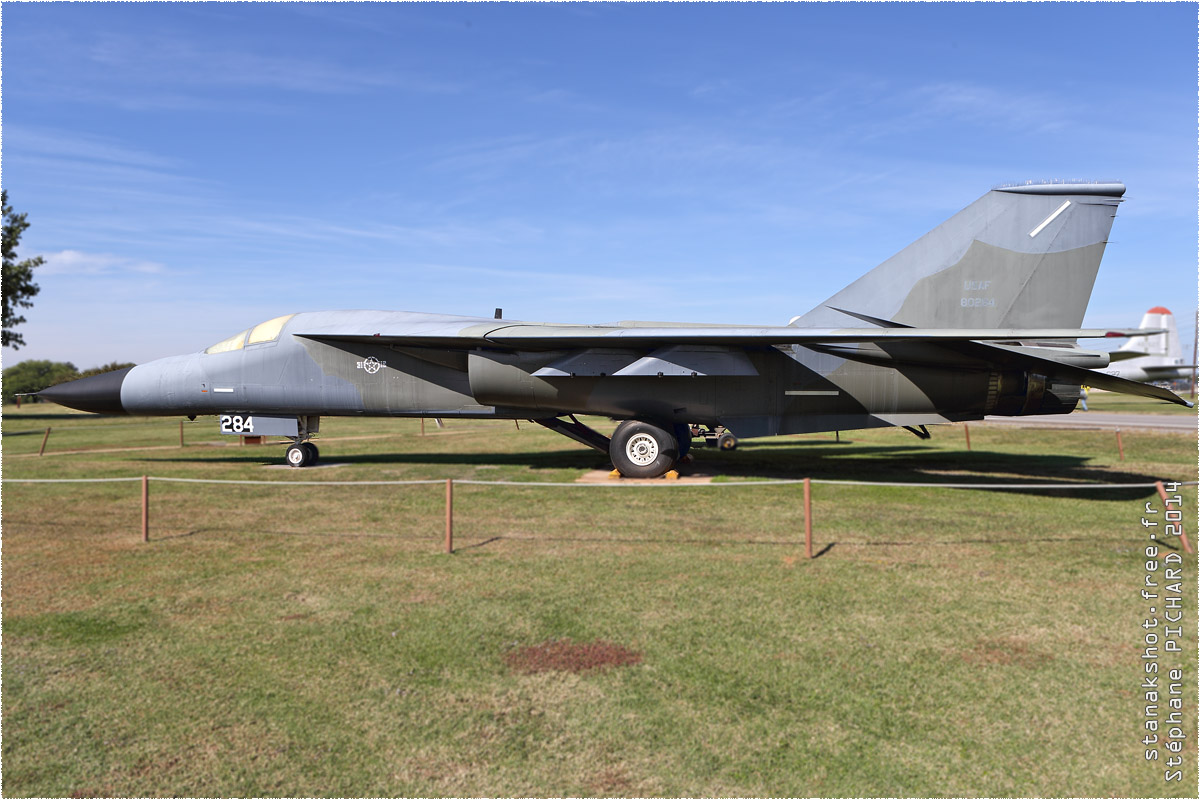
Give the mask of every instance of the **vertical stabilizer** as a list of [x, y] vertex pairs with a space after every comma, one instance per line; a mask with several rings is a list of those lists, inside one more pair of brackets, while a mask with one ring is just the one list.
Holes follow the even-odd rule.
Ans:
[[1169, 365], [1184, 365], [1182, 348], [1174, 317], [1170, 310], [1162, 306], [1156, 306], [1146, 312], [1139, 326], [1140, 329], [1163, 329], [1166, 333], [1131, 339], [1118, 350], [1139, 352], [1155, 358], [1154, 364]]
[[980, 328], [1078, 328], [1082, 322], [1115, 214], [1126, 188], [1120, 183], [1040, 183], [994, 189], [809, 312], [792, 321], [797, 326], [837, 327], [846, 325], [849, 319], [829, 306], [921, 327]]

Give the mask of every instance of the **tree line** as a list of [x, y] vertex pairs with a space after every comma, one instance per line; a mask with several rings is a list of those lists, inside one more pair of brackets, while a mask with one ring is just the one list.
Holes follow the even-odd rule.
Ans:
[[27, 360], [3, 370], [2, 393], [2, 403], [7, 404], [14, 402], [17, 394], [33, 393], [64, 382], [134, 366], [132, 363], [112, 363], [80, 371], [71, 362], [57, 362], [46, 360]]

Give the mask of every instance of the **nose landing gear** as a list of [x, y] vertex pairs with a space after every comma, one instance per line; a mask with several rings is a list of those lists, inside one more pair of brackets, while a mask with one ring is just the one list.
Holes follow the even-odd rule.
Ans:
[[314, 415], [298, 417], [298, 435], [291, 437], [293, 443], [287, 448], [285, 459], [288, 465], [295, 468], [300, 468], [314, 465], [318, 462], [320, 454], [318, 448], [308, 440], [311, 436], [319, 431], [319, 417]]
[[310, 442], [305, 441], [295, 443], [289, 446], [286, 453], [286, 460], [289, 465], [293, 467], [298, 468], [315, 465], [319, 459], [319, 451], [317, 447]]

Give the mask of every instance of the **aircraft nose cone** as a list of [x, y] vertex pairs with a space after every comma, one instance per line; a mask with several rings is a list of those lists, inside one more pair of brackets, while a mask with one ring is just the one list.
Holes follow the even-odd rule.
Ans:
[[37, 396], [76, 410], [98, 413], [116, 414], [125, 413], [121, 400], [121, 389], [125, 376], [133, 367], [129, 367], [56, 385], [38, 392]]

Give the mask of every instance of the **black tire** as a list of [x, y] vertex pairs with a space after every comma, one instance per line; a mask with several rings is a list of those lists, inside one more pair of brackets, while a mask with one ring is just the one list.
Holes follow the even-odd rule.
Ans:
[[320, 455], [319, 451], [316, 445], [310, 442], [304, 442], [301, 446], [305, 448], [309, 453], [310, 457], [307, 465], [311, 466], [318, 463]]
[[614, 465], [623, 476], [634, 478], [647, 478], [660, 477], [673, 467], [678, 457], [679, 444], [674, 435], [663, 428], [651, 423], [635, 420], [627, 420], [619, 425], [612, 437], [609, 451]]
[[730, 451], [736, 449], [738, 445], [738, 440], [734, 435], [728, 432], [723, 432], [717, 439], [716, 443], [719, 450], [726, 451]]
[[683, 459], [690, 451], [692, 444], [692, 431], [689, 425], [677, 423], [674, 427], [678, 448], [678, 459]]
[[312, 455], [303, 442], [299, 444], [293, 444], [288, 447], [285, 457], [288, 464], [295, 468], [301, 468], [309, 465], [312, 460]]

